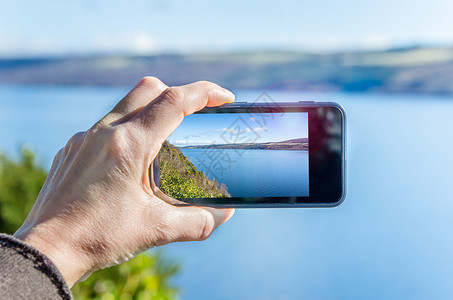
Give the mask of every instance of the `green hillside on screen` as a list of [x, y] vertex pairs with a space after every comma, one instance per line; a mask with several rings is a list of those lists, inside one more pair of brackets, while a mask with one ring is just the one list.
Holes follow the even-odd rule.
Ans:
[[197, 198], [220, 197], [229, 197], [226, 186], [206, 177], [206, 176], [203, 172], [199, 171], [181, 151], [166, 141], [165, 141], [159, 154], [160, 174], [160, 189], [168, 196], [176, 198]]

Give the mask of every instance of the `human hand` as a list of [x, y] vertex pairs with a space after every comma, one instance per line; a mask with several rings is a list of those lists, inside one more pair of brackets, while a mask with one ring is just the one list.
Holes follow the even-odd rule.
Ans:
[[169, 88], [156, 78], [146, 77], [103, 118], [87, 131], [74, 135], [63, 149], [55, 156], [50, 172], [28, 217], [14, 236], [23, 240], [48, 256], [56, 265], [70, 286], [87, 277], [94, 271], [127, 261], [139, 253], [153, 247], [177, 241], [204, 240], [221, 224], [228, 220], [235, 212], [231, 209], [216, 209], [204, 207], [177, 207], [163, 201], [157, 192], [150, 187], [149, 168], [165, 140], [179, 125], [184, 117], [206, 106], [216, 106], [234, 101], [234, 94], [212, 83], [198, 82], [183, 86]]

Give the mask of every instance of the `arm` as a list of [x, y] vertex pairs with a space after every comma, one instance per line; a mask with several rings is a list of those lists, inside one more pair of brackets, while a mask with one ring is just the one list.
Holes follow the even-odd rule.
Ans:
[[221, 224], [230, 218], [234, 211], [200, 207], [176, 207], [162, 200], [149, 185], [149, 167], [159, 151], [162, 143], [179, 125], [184, 117], [206, 106], [215, 106], [234, 101], [234, 94], [212, 83], [200, 82], [178, 87], [168, 87], [156, 78], [143, 78], [136, 87], [117, 104], [115, 108], [86, 132], [76, 134], [56, 156], [49, 174], [31, 212], [22, 226], [14, 236], [44, 253], [59, 269], [70, 287], [96, 270], [125, 262], [141, 252], [153, 247], [177, 241], [204, 240]]

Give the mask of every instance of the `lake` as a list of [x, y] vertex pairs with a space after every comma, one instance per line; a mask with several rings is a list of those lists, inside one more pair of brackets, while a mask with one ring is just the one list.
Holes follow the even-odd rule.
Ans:
[[240, 151], [232, 149], [186, 149], [182, 148], [181, 151], [192, 163], [210, 179], [215, 179], [217, 182], [225, 184], [231, 197], [302, 197], [309, 195], [309, 182], [308, 151], [276, 150], [244, 150]]
[[[181, 288], [181, 299], [448, 299], [453, 299], [453, 184], [453, 97], [363, 94], [279, 92], [269, 90], [269, 95], [276, 101], [295, 101], [302, 100], [335, 101], [343, 105], [347, 114], [347, 177], [348, 191], [344, 203], [337, 208], [271, 209], [240, 209], [228, 223], [223, 225], [206, 241], [170, 244], [162, 248], [167, 256], [182, 263], [182, 270], [174, 281]], [[20, 144], [27, 143], [36, 150], [43, 165], [49, 167], [53, 156], [75, 132], [85, 130], [112, 107], [127, 92], [127, 88], [8, 86], [0, 86], [0, 147], [6, 152], [14, 154]], [[235, 91], [238, 101], [253, 101], [260, 96], [261, 91]]]

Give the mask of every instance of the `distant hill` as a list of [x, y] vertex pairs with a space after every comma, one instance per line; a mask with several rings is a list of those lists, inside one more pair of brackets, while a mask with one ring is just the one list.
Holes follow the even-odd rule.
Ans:
[[262, 150], [308, 150], [308, 138], [301, 138], [297, 139], [294, 139], [277, 142], [255, 143], [245, 143], [223, 144], [201, 145], [197, 145], [182, 147], [180, 148], [192, 148], [215, 149], [233, 149]]
[[72, 57], [41, 59], [0, 59], [0, 83], [29, 84], [101, 85], [116, 85], [132, 87], [143, 75], [154, 75], [170, 85], [177, 85], [199, 80], [210, 80], [231, 89], [290, 89], [314, 91], [319, 90], [372, 92], [400, 93], [453, 94], [453, 48], [432, 48], [414, 47], [384, 51], [355, 51], [330, 54], [314, 54], [299, 52], [255, 52], [179, 55], [127, 56], [106, 56]]

